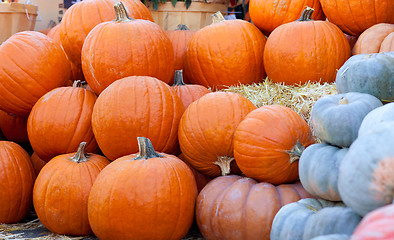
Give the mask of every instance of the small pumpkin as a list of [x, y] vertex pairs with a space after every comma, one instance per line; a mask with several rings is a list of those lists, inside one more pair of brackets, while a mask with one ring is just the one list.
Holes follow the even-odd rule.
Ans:
[[151, 143], [148, 138], [138, 137], [138, 144], [140, 149], [140, 153], [125, 156], [114, 161], [105, 168], [96, 179], [91, 190], [88, 203], [88, 217], [93, 231], [98, 238], [103, 240], [112, 239], [142, 239], [175, 240], [183, 238], [187, 233], [193, 221], [195, 204], [197, 193], [196, 183], [190, 168], [180, 159], [172, 155], [155, 152]]
[[34, 151], [33, 153], [30, 157], [33, 165], [34, 171], [36, 176], [38, 176], [39, 173], [46, 163], [46, 161], [42, 160]]
[[360, 126], [364, 118], [370, 111], [383, 105], [381, 101], [375, 97], [369, 94], [356, 92], [349, 92], [344, 94], [328, 95], [318, 99], [312, 107], [310, 115], [310, 125], [315, 136], [324, 142], [333, 145], [341, 147], [349, 147], [357, 137]]
[[379, 125], [383, 123], [393, 122], [394, 125], [394, 103], [388, 103], [369, 112], [364, 118], [361, 124], [358, 132], [358, 136], [361, 136], [367, 133], [375, 128]]
[[186, 163], [190, 168], [195, 178], [197, 187], [197, 192], [200, 193], [203, 188], [213, 179], [202, 174], [198, 171], [196, 170], [191, 166], [190, 165], [186, 159], [185, 161], [185, 156], [182, 154], [181, 154], [177, 156], [177, 157]]
[[64, 154], [55, 157], [44, 166], [37, 177], [34, 185], [33, 198], [34, 208], [41, 223], [52, 232], [59, 234], [78, 236], [88, 235], [92, 233], [88, 220], [88, 199], [91, 188], [97, 176], [111, 161], [102, 156], [94, 154], [88, 154], [85, 150], [86, 142], [81, 142], [76, 153]]
[[381, 23], [374, 25], [364, 31], [358, 38], [352, 51], [352, 55], [360, 54], [379, 53], [377, 52], [388, 51], [386, 52], [394, 51], [394, 47], [391, 50], [389, 46], [386, 50], [386, 45], [391, 45], [392, 40], [389, 40], [391, 37], [387, 40], [387, 43], [382, 44], [388, 36], [393, 32], [392, 36], [394, 36], [394, 24], [384, 23]]
[[25, 143], [29, 142], [27, 131], [27, 118], [25, 117], [20, 117], [12, 115], [0, 110], [0, 128], [3, 134], [6, 138], [7, 140], [12, 141], [19, 143]]

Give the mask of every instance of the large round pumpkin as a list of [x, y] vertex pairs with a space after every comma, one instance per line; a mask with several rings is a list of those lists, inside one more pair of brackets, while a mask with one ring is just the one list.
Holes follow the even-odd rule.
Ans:
[[184, 109], [182, 102], [175, 92], [165, 83], [155, 78], [142, 76], [132, 76], [118, 80], [112, 84], [100, 94], [94, 107], [92, 118], [92, 125], [95, 136], [99, 146], [107, 158], [111, 160], [127, 155], [138, 152], [137, 136], [149, 137], [157, 151], [175, 154], [179, 152], [178, 139], [178, 125]]
[[0, 223], [16, 223], [23, 219], [31, 208], [32, 193], [35, 176], [34, 170], [29, 156], [25, 150], [17, 144], [13, 142], [4, 141], [0, 141], [0, 219]]
[[379, 23], [394, 23], [394, 2], [391, 0], [379, 0], [378, 2], [374, 0], [350, 0], [346, 1], [340, 0], [320, 0], [323, 10], [329, 21], [333, 23], [346, 33], [357, 36], [370, 27]]
[[214, 92], [205, 95], [198, 100], [190, 104], [183, 114], [180, 122], [178, 131], [180, 147], [185, 159], [193, 168], [210, 177], [215, 177], [221, 175], [226, 175], [230, 173], [231, 166], [233, 166], [233, 170], [237, 170], [235, 164], [233, 146], [234, 133], [237, 126], [248, 113], [256, 108], [250, 100], [237, 93], [229, 92]]
[[[112, 7], [119, 1], [115, 0], [84, 0], [73, 5], [66, 11], [62, 19], [60, 33], [62, 45], [69, 58], [77, 67], [81, 67], [81, 52], [83, 44], [87, 35], [96, 25], [107, 21], [111, 21], [115, 19], [115, 13]], [[122, 0], [125, 6], [129, 15], [134, 18], [141, 19], [153, 20], [152, 16], [148, 8], [139, 0]]]
[[348, 42], [342, 31], [331, 22], [318, 20], [313, 22], [310, 17], [314, 10], [308, 7], [304, 11], [300, 19], [296, 21], [284, 24], [276, 28], [268, 37], [264, 52], [264, 64], [268, 77], [275, 82], [282, 82], [288, 84], [303, 84], [309, 81], [314, 82], [334, 82], [336, 72], [350, 56], [350, 47]]
[[[352, 51], [352, 55], [360, 54], [379, 53], [377, 52], [388, 51], [386, 52], [394, 51], [394, 43], [392, 49], [391, 49], [385, 45], [391, 45], [392, 39], [390, 42], [390, 38], [393, 39], [394, 35], [394, 23], [392, 24], [385, 23], [381, 23], [372, 26], [363, 32], [358, 38]], [[387, 43], [383, 43], [385, 40], [392, 32], [392, 37], [388, 37]]]
[[260, 181], [268, 182], [274, 184], [290, 183], [298, 179], [298, 160], [303, 150], [308, 146], [315, 142], [309, 127], [304, 119], [293, 110], [287, 107], [278, 105], [266, 105], [250, 112], [240, 123], [236, 129], [234, 136], [234, 154], [235, 160], [241, 171], [247, 176]]
[[54, 88], [66, 85], [70, 72], [70, 66], [66, 57], [61, 47], [55, 43], [47, 36], [38, 32], [27, 31], [14, 34], [6, 41], [0, 45], [0, 77], [1, 81], [0, 90], [0, 109], [8, 113], [12, 113], [22, 117], [27, 117], [32, 107], [39, 98]]
[[25, 117], [20, 117], [12, 115], [0, 110], [0, 128], [4, 136], [5, 136], [7, 140], [12, 141], [19, 143], [24, 143], [29, 141], [27, 131], [27, 118]]
[[250, 17], [253, 23], [268, 36], [275, 28], [285, 23], [291, 22], [296, 20], [300, 17], [302, 12], [306, 6], [312, 7], [315, 10], [311, 18], [315, 20], [324, 20], [325, 18], [324, 14], [321, 8], [320, 2], [317, 0], [297, 0], [293, 1], [283, 0], [249, 0], [249, 11]]
[[185, 73], [185, 77], [191, 82], [215, 89], [221, 89], [227, 86], [243, 84], [249, 84], [262, 81], [266, 76], [263, 63], [263, 53], [266, 41], [265, 37], [256, 26], [246, 21], [237, 19], [235, 20], [225, 20], [221, 14], [217, 13], [212, 24], [201, 29], [194, 34], [187, 45], [186, 60], [184, 67]]
[[139, 154], [128, 155], [118, 159], [108, 165], [100, 174], [93, 185], [89, 198], [88, 207], [88, 217], [93, 231], [98, 238], [103, 240], [112, 239], [136, 239], [177, 240], [183, 238], [187, 233], [193, 221], [195, 204], [197, 193], [196, 183], [190, 168], [181, 160], [175, 156], [162, 153], [156, 153], [149, 139], [139, 137], [138, 142], [140, 150]]
[[253, 179], [234, 175], [229, 175], [215, 178], [202, 190], [198, 196], [196, 206], [196, 219], [200, 230], [205, 239], [216, 240], [239, 240], [237, 239], [250, 240], [259, 239], [264, 240], [268, 240], [272, 222], [275, 215], [280, 208], [285, 205], [310, 196], [302, 187], [301, 183], [287, 184], [276, 186], [263, 182], [259, 183]]
[[64, 154], [55, 157], [42, 168], [34, 184], [33, 197], [34, 208], [41, 223], [52, 232], [59, 234], [79, 236], [88, 235], [92, 233], [88, 220], [88, 199], [91, 188], [96, 178], [102, 169], [108, 165], [110, 161], [104, 157], [99, 155], [86, 153], [85, 148], [86, 142], [82, 142], [79, 147], [76, 153]]
[[78, 86], [78, 81], [74, 86], [57, 88], [51, 91], [38, 100], [31, 112], [28, 119], [27, 127], [30, 143], [34, 151], [42, 160], [47, 161], [56, 156], [62, 154], [75, 152], [81, 142], [87, 142], [86, 150], [89, 152], [94, 152], [98, 150], [98, 146], [93, 133], [91, 119], [93, 109], [97, 96], [92, 92]]

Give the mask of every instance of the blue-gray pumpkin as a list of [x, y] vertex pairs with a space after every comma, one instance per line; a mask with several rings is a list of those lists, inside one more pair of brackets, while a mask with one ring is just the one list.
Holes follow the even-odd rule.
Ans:
[[361, 124], [359, 129], [358, 136], [364, 135], [365, 134], [372, 130], [377, 126], [383, 123], [392, 122], [393, 122], [394, 125], [394, 101], [393, 103], [389, 103], [375, 109], [368, 113], [363, 120]]
[[330, 235], [325, 235], [316, 237], [310, 240], [349, 240], [350, 238], [350, 236], [345, 234], [328, 234]]

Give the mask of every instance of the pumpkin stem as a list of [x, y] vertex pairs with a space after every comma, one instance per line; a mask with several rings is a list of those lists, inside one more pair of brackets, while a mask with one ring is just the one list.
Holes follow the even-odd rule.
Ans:
[[148, 138], [142, 137], [137, 137], [138, 144], [139, 148], [139, 153], [138, 155], [134, 160], [148, 159], [153, 158], [162, 158], [165, 157], [155, 152], [154, 148], [151, 142]]
[[183, 80], [183, 70], [175, 70], [174, 79], [174, 84], [171, 86], [181, 86], [185, 85], [184, 81]]
[[344, 105], [349, 103], [348, 99], [345, 97], [341, 97], [338, 103], [341, 105]]
[[220, 170], [221, 170], [221, 174], [222, 176], [226, 176], [226, 175], [230, 174], [230, 165], [231, 163], [234, 159], [234, 157], [223, 156], [219, 156], [214, 164], [218, 166], [219, 166]]
[[177, 30], [189, 30], [189, 27], [188, 29], [187, 25], [182, 24], [178, 24], [177, 27], [176, 31]]
[[289, 154], [290, 158], [290, 164], [295, 163], [293, 162], [298, 161], [302, 153], [305, 149], [305, 148], [298, 140], [294, 147], [290, 150], [285, 152]]
[[311, 17], [314, 11], [314, 9], [310, 7], [307, 6], [303, 11], [301, 17], [296, 21], [310, 21], [312, 20]]
[[116, 17], [114, 21], [119, 22], [125, 22], [133, 20], [134, 19], [129, 17], [125, 8], [122, 2], [117, 2], [114, 6]]
[[225, 21], [225, 19], [221, 12], [219, 11], [215, 13], [211, 16], [212, 21], [212, 25], [213, 24], [219, 23]]
[[90, 154], [86, 153], [85, 148], [87, 143], [85, 142], [81, 142], [75, 155], [69, 159], [77, 163], [80, 163], [88, 161]]
[[82, 81], [80, 80], [75, 80], [73, 83], [72, 87], [77, 87], [81, 88], [83, 85]]

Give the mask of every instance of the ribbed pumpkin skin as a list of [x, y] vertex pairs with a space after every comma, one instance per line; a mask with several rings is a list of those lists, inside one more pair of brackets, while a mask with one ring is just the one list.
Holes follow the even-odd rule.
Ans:
[[298, 141], [304, 148], [315, 142], [314, 141], [311, 131], [304, 119], [293, 110], [287, 107], [278, 105], [266, 105], [251, 112], [242, 120], [236, 129], [234, 136], [234, 154], [235, 160], [241, 171], [247, 176], [257, 180], [267, 182], [275, 185], [292, 182], [298, 179], [298, 157], [288, 153], [287, 151], [293, 151], [298, 154], [301, 154], [295, 147]]
[[46, 161], [44, 161], [40, 158], [39, 157], [34, 151], [33, 153], [30, 157], [33, 165], [34, 171], [36, 176], [38, 176], [39, 173], [43, 167], [46, 163]]
[[394, 203], [386, 206], [379, 208], [371, 212], [365, 216], [355, 230], [350, 239], [353, 240], [373, 240], [390, 239], [394, 239], [394, 230], [393, 226], [394, 212]]
[[137, 137], [141, 136], [148, 137], [152, 142], [155, 150], [170, 153], [176, 153], [178, 150], [178, 137], [177, 139], [179, 121], [184, 111], [182, 102], [175, 92], [171, 90], [170, 86], [159, 80], [151, 77], [139, 76], [132, 76], [118, 80], [112, 84], [100, 94], [94, 107], [92, 118], [92, 125], [95, 136], [98, 143], [105, 156], [111, 160], [130, 154], [138, 152]]
[[27, 118], [10, 115], [9, 114], [5, 112], [0, 110], [0, 128], [3, 134], [6, 138], [7, 140], [12, 141], [19, 143], [24, 143], [29, 141], [27, 131]]
[[30, 209], [31, 205], [33, 186], [35, 176], [33, 167], [29, 156], [25, 150], [16, 143], [5, 141], [0, 141], [0, 223], [16, 223], [23, 219]]
[[94, 105], [97, 97], [92, 91], [77, 87], [62, 87], [53, 90], [45, 95], [36, 103], [31, 112], [28, 119], [27, 129], [30, 142], [33, 149], [42, 160], [47, 161], [56, 156], [62, 154], [75, 152], [81, 142], [87, 142], [86, 152], [94, 152], [98, 150], [98, 146], [93, 133], [91, 122], [91, 118]]
[[277, 211], [283, 206], [289, 203], [297, 201], [302, 198], [311, 197], [303, 188], [300, 183], [282, 185], [276, 186], [263, 182], [259, 183], [252, 179], [233, 175], [217, 177], [209, 183], [198, 196], [196, 206], [196, 217], [199, 228], [205, 239], [212, 240], [219, 240], [223, 239], [230, 240], [238, 240], [236, 239], [250, 240], [259, 239], [264, 240], [268, 240], [272, 222]]
[[312, 15], [312, 19], [317, 20], [324, 20], [325, 17], [320, 4], [319, 0], [298, 0], [294, 1], [282, 0], [250, 0], [249, 7], [249, 11], [251, 19], [256, 26], [261, 30], [268, 36], [275, 28], [285, 23], [291, 22], [297, 20], [301, 15], [306, 6], [312, 7], [315, 11]]
[[56, 44], [48, 37], [42, 33], [30, 31], [16, 33], [0, 45], [0, 78], [2, 83], [0, 86], [0, 107], [3, 111], [23, 117], [27, 117], [31, 109], [37, 100], [46, 93], [57, 87], [64, 86], [69, 78], [70, 66], [65, 55], [60, 46]]
[[[352, 55], [361, 54], [365, 54], [382, 52], [381, 50], [382, 44], [386, 37], [388, 37], [392, 32], [394, 36], [394, 24], [382, 23], [380, 23], [372, 26], [364, 31], [358, 38], [358, 39], [352, 51]], [[388, 51], [386, 52], [394, 51], [394, 49], [387, 49]], [[385, 46], [382, 47], [385, 48]]]
[[393, 52], [394, 50], [394, 31], [387, 36], [385, 38], [382, 42], [379, 52]]
[[336, 72], [350, 56], [350, 47], [348, 42], [342, 31], [336, 26], [330, 22], [317, 20], [319, 21], [297, 21], [284, 24], [276, 28], [270, 35], [267, 40], [264, 53], [264, 64], [268, 77], [277, 83], [282, 82], [286, 84], [303, 84], [308, 81], [315, 82], [331, 82], [335, 81]]
[[370, 112], [366, 115], [361, 123], [358, 133], [358, 137], [366, 134], [371, 131], [378, 126], [382, 124], [387, 124], [385, 123], [393, 122], [394, 124], [394, 103], [389, 103], [377, 108], [376, 108]]
[[[194, 168], [204, 174], [210, 177], [215, 177], [224, 174], [218, 166], [214, 164], [220, 156], [233, 158], [233, 141], [235, 129], [242, 120], [248, 113], [256, 108], [251, 101], [239, 94], [230, 92], [214, 92], [205, 95], [198, 100], [189, 105], [182, 116], [179, 126], [178, 134], [181, 150], [189, 164]], [[234, 160], [232, 164], [236, 165]]]
[[193, 221], [195, 201], [197, 194], [196, 184], [192, 173], [188, 166], [175, 156], [159, 153], [165, 158], [156, 158], [133, 160], [138, 154], [125, 156], [116, 160], [106, 167], [100, 174], [93, 186], [89, 197], [88, 210], [89, 221], [96, 236], [103, 240], [111, 239], [170, 240], [180, 239], [186, 235]]
[[[79, 68], [81, 65], [81, 50], [85, 39], [89, 32], [98, 24], [107, 21], [111, 21], [115, 19], [114, 4], [118, 2], [117, 0], [85, 0], [71, 6], [65, 13], [62, 19], [61, 29], [60, 31], [62, 46], [72, 62]], [[141, 19], [145, 19], [153, 21], [153, 19], [149, 10], [141, 1], [135, 0], [124, 0], [122, 1], [125, 6], [130, 17]]]
[[71, 160], [75, 153], [56, 156], [43, 167], [34, 184], [33, 197], [34, 208], [41, 223], [52, 232], [59, 234], [78, 236], [88, 235], [92, 233], [88, 220], [88, 199], [91, 188], [96, 178], [102, 169], [108, 165], [110, 161], [102, 156], [94, 154], [90, 154], [86, 162], [77, 163]]
[[378, 2], [374, 0], [351, 0], [347, 1], [339, 0], [320, 0], [324, 12], [329, 21], [335, 24], [343, 31], [351, 35], [355, 35], [357, 36], [370, 27], [379, 23], [394, 23], [394, 2], [391, 0], [379, 0]]
[[209, 25], [196, 32], [190, 40], [187, 47], [185, 67], [185, 78], [192, 83], [214, 88], [221, 89], [226, 86], [244, 84], [249, 84], [262, 81], [266, 76], [263, 63], [263, 53], [266, 41], [265, 36], [252, 24], [243, 20], [227, 20], [219, 23]]

